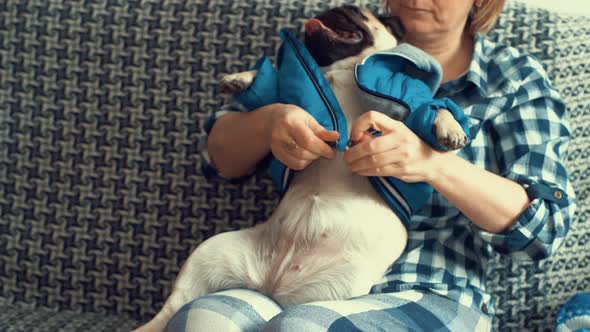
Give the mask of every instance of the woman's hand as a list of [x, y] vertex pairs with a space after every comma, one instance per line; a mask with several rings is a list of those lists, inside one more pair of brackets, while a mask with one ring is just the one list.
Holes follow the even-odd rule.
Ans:
[[275, 157], [288, 167], [295, 170], [301, 170], [305, 168], [313, 161], [322, 157], [331, 159], [335, 157], [336, 153], [326, 142], [338, 141], [339, 135], [337, 131], [329, 131], [322, 127], [309, 113], [297, 106], [286, 104], [278, 104], [272, 113], [269, 124], [270, 126], [270, 147], [271, 151]]
[[[365, 176], [391, 176], [406, 182], [430, 182], [437, 172], [437, 158], [441, 153], [431, 147], [422, 140], [402, 122], [393, 119], [382, 113], [374, 111], [369, 111], [360, 116], [353, 124], [351, 131], [351, 138], [356, 144], [345, 152], [344, 159], [353, 173]], [[381, 132], [381, 136], [375, 137], [368, 133], [369, 128]]]

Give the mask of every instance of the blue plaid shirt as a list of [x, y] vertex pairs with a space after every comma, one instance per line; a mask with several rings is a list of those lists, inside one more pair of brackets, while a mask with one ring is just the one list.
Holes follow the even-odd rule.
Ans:
[[[469, 124], [472, 140], [470, 144], [457, 152], [459, 156], [478, 166], [522, 184], [526, 189], [532, 202], [512, 227], [500, 234], [487, 232], [471, 222], [441, 195], [435, 192], [424, 207], [413, 216], [410, 223], [408, 244], [404, 253], [378, 284], [372, 288], [371, 293], [394, 292], [410, 289], [426, 289], [449, 297], [469, 306], [474, 306], [486, 313], [493, 314], [494, 300], [485, 288], [485, 269], [488, 260], [498, 253], [524, 259], [541, 259], [549, 256], [561, 245], [569, 229], [576, 208], [575, 195], [563, 163], [571, 135], [563, 102], [559, 94], [552, 88], [545, 71], [539, 62], [513, 48], [500, 46], [477, 34], [474, 53], [468, 72], [459, 79], [440, 85], [436, 98], [448, 97], [460, 106], [469, 117]], [[202, 153], [208, 171], [215, 172], [205, 149]], [[214, 113], [206, 129], [210, 129], [215, 120], [228, 111]]]

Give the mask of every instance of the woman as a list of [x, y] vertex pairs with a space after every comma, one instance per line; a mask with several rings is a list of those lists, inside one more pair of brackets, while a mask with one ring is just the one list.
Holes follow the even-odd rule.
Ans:
[[[480, 35], [492, 26], [503, 7], [504, 0], [430, 0], [418, 1], [388, 0], [386, 6], [397, 16], [403, 28], [402, 41], [420, 48], [435, 57], [443, 67], [443, 82], [436, 97], [448, 97], [461, 106], [470, 118], [471, 144], [455, 154], [433, 150], [401, 123], [376, 112], [366, 112], [352, 124], [352, 139], [360, 142], [347, 151], [344, 158], [352, 171], [365, 176], [393, 176], [408, 182], [425, 181], [437, 190], [426, 207], [412, 217], [406, 251], [379, 284], [375, 285], [369, 295], [353, 300], [306, 304], [283, 311], [270, 299], [250, 290], [231, 290], [197, 299], [179, 311], [169, 325], [169, 329], [220, 330], [270, 330], [338, 331], [354, 329], [367, 330], [434, 330], [439, 328], [459, 331], [490, 330], [494, 299], [485, 290], [484, 271], [493, 249], [501, 254], [537, 259], [549, 256], [563, 241], [575, 209], [574, 194], [562, 161], [570, 136], [564, 106], [558, 94], [551, 87], [546, 74], [539, 63], [513, 49], [496, 45]], [[271, 105], [248, 113], [231, 113], [218, 117], [211, 130], [208, 142], [208, 153], [222, 175], [235, 178], [251, 173], [269, 152], [293, 169], [302, 169], [318, 158], [333, 158], [333, 151], [323, 142], [335, 140], [335, 133], [324, 130], [304, 110], [292, 105]], [[379, 138], [365, 137], [362, 133], [371, 126], [383, 133]]]

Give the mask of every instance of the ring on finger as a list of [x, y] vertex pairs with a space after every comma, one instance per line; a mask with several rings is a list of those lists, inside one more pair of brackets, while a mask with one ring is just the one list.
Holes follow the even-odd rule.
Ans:
[[293, 142], [284, 142], [283, 144], [283, 148], [288, 151], [291, 152], [295, 151], [298, 147], [295, 141], [291, 141]]

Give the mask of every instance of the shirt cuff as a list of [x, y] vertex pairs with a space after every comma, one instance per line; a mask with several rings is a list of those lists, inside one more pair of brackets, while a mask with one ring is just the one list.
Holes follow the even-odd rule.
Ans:
[[524, 253], [523, 259], [529, 255], [525, 253], [527, 247], [540, 231], [543, 227], [544, 221], [547, 215], [547, 210], [544, 206], [542, 199], [535, 199], [523, 213], [519, 217], [517, 221], [512, 226], [500, 233], [494, 233], [486, 231], [475, 224], [471, 224], [474, 231], [485, 241], [492, 245], [495, 250], [502, 254], [511, 254], [517, 257]]
[[500, 233], [492, 233], [482, 229], [473, 223], [472, 228], [481, 238], [492, 246], [498, 253], [510, 255], [518, 259], [542, 259], [547, 257], [559, 246], [567, 231], [562, 223], [555, 222], [556, 211], [550, 205], [555, 204], [560, 207], [568, 205], [567, 194], [562, 190], [541, 182], [530, 181], [523, 184], [532, 202], [512, 226]]

